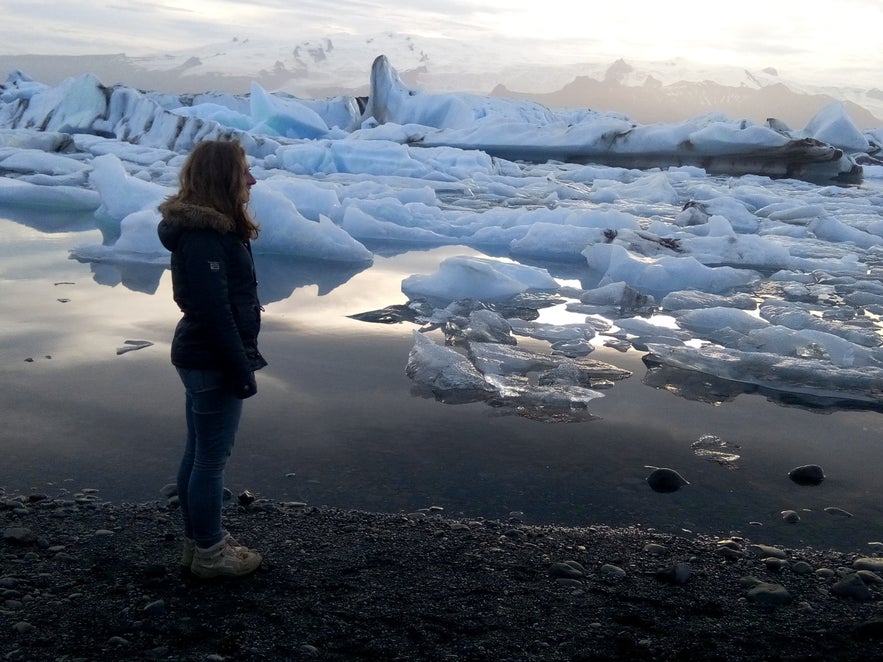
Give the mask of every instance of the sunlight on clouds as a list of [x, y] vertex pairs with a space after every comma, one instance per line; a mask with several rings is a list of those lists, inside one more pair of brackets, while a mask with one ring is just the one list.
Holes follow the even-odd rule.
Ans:
[[866, 29], [883, 21], [883, 4], [876, 0], [851, 0], [808, 7], [804, 0], [744, 0], [724, 7], [706, 0], [632, 0], [628, 3], [576, 3], [570, 0], [450, 0], [442, 4], [428, 0], [401, 0], [393, 4], [370, 0], [301, 1], [265, 0], [249, 4], [230, 0], [160, 0], [149, 3], [119, 0], [104, 5], [73, 0], [63, 2], [7, 0], [0, 32], [6, 53], [76, 54], [121, 53], [133, 56], [184, 50], [237, 39], [273, 43], [328, 37], [338, 33], [373, 35], [385, 32], [450, 38], [504, 52], [514, 43], [521, 53], [548, 62], [566, 58], [568, 62], [605, 58], [666, 61], [679, 58], [715, 65], [739, 63], [741, 67], [775, 67], [783, 72], [826, 70], [838, 73], [858, 68], [866, 78], [875, 78], [881, 56]]

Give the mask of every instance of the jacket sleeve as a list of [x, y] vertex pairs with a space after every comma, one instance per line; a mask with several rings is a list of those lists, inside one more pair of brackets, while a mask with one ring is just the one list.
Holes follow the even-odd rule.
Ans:
[[241, 380], [252, 371], [236, 322], [230, 300], [228, 287], [229, 259], [220, 234], [209, 232], [190, 233], [182, 239], [179, 248], [182, 258], [183, 269], [190, 293], [190, 312], [205, 331], [205, 339], [232, 378]]

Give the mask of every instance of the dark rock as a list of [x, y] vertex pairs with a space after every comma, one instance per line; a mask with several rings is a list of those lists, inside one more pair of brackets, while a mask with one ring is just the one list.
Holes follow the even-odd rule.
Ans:
[[3, 532], [3, 540], [11, 544], [18, 545], [30, 545], [36, 543], [36, 536], [29, 528], [23, 527], [8, 527]]
[[792, 597], [785, 587], [779, 584], [760, 582], [748, 591], [747, 597], [751, 601], [760, 604], [777, 606], [787, 604], [792, 601]]
[[831, 592], [836, 596], [852, 599], [858, 601], [865, 602], [872, 599], [871, 591], [857, 574], [850, 574], [845, 577], [836, 583], [831, 588]]
[[879, 640], [883, 639], [883, 617], [876, 617], [860, 623], [855, 629], [854, 632], [857, 637], [868, 639]]
[[825, 476], [822, 468], [819, 465], [811, 464], [796, 467], [789, 472], [788, 477], [794, 482], [800, 485], [818, 485], [824, 480]]
[[676, 491], [682, 487], [689, 484], [677, 471], [669, 468], [656, 468], [647, 476], [646, 480], [649, 485], [655, 492], [668, 493]]

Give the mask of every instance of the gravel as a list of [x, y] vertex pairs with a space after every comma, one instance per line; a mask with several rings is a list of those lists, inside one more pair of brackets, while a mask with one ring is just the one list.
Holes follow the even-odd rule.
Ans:
[[68, 498], [0, 493], [0, 660], [55, 661], [94, 660], [489, 660], [832, 660], [877, 659], [883, 637], [883, 558], [878, 544], [862, 552], [785, 548], [741, 538], [662, 534], [643, 528], [528, 526], [517, 520], [448, 519], [440, 509], [393, 514], [340, 510], [263, 499], [231, 500], [225, 508], [225, 524], [238, 539], [265, 555], [261, 569], [245, 579], [199, 580], [177, 564], [182, 543], [175, 498], [140, 504], [108, 503], [86, 489]]

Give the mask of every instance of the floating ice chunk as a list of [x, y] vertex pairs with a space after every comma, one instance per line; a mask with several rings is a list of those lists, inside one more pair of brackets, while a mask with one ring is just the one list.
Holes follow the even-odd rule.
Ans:
[[398, 241], [416, 244], [443, 245], [455, 243], [456, 239], [444, 236], [434, 231], [418, 227], [409, 227], [376, 218], [358, 206], [352, 204], [344, 210], [341, 228], [354, 238], [363, 241]]
[[479, 309], [470, 313], [467, 326], [463, 331], [464, 336], [468, 341], [486, 343], [499, 343], [509, 345], [516, 345], [516, 340], [511, 334], [512, 329], [509, 322], [496, 312], [486, 309]]
[[325, 184], [306, 178], [275, 175], [261, 181], [262, 186], [280, 193], [290, 200], [301, 214], [308, 219], [318, 222], [320, 216], [324, 215], [334, 220], [338, 220], [341, 208], [341, 201], [337, 190], [333, 185]]
[[883, 402], [883, 368], [866, 366], [853, 368], [838, 367], [829, 362], [803, 358], [797, 358], [762, 352], [746, 352], [733, 349], [725, 349], [709, 345], [698, 348], [657, 345], [650, 345], [647, 360], [668, 366], [705, 373], [719, 378], [757, 385], [780, 391], [843, 400], [878, 403]]
[[590, 228], [565, 225], [557, 225], [539, 222], [529, 226], [522, 237], [516, 238], [509, 244], [512, 256], [537, 257], [562, 261], [576, 261], [582, 259], [582, 250], [587, 246], [604, 240], [604, 230], [599, 228]]
[[259, 183], [252, 188], [250, 206], [254, 216], [261, 228], [261, 233], [254, 243], [254, 249], [257, 253], [299, 256], [331, 261], [364, 263], [373, 260], [373, 253], [326, 217], [320, 217], [320, 222], [313, 222], [303, 217], [291, 201], [276, 191]]
[[168, 252], [158, 239], [157, 226], [162, 217], [156, 209], [145, 209], [128, 215], [120, 223], [120, 236], [114, 245], [115, 251], [151, 254], [167, 254]]
[[768, 326], [769, 322], [741, 309], [717, 306], [696, 310], [690, 310], [677, 315], [678, 324], [683, 328], [702, 335], [707, 336], [728, 328], [741, 334], [746, 334], [752, 330]]
[[429, 275], [416, 274], [405, 278], [402, 283], [402, 291], [410, 298], [428, 298], [451, 301], [467, 298], [472, 298], [490, 302], [505, 300], [529, 290], [558, 290], [558, 283], [549, 274], [547, 270], [518, 264], [483, 258], [464, 256], [456, 256], [444, 260], [435, 274]]
[[870, 348], [853, 343], [838, 335], [811, 329], [797, 330], [782, 326], [771, 326], [750, 331], [734, 345], [736, 349], [744, 351], [757, 351], [778, 354], [785, 356], [816, 359], [830, 362], [841, 367], [851, 367], [868, 366], [883, 367], [883, 352], [878, 348]]
[[0, 101], [7, 103], [20, 99], [25, 100], [29, 99], [36, 94], [45, 90], [48, 86], [34, 80], [29, 76], [19, 70], [15, 70], [9, 73], [5, 82], [0, 88]]
[[89, 169], [89, 165], [81, 160], [74, 159], [61, 154], [49, 153], [35, 149], [21, 149], [7, 156], [0, 155], [0, 171], [5, 171], [28, 174], [33, 173], [42, 173], [50, 175], [61, 175], [81, 173]]
[[250, 116], [232, 109], [227, 106], [215, 103], [202, 103], [192, 106], [183, 106], [170, 109], [171, 113], [187, 117], [195, 117], [216, 122], [224, 126], [244, 130], [248, 130], [253, 126], [253, 122]]
[[707, 293], [695, 290], [680, 290], [668, 294], [659, 302], [662, 310], [671, 312], [676, 311], [714, 307], [730, 307], [745, 310], [753, 310], [757, 308], [757, 302], [750, 294], [738, 293], [727, 296]]
[[671, 184], [667, 174], [663, 171], [642, 177], [630, 182], [620, 182], [605, 180], [596, 180], [589, 198], [594, 202], [613, 202], [620, 199], [639, 200], [645, 203], [657, 203], [678, 204], [680, 200], [678, 193]]
[[129, 214], [120, 222], [120, 236], [113, 245], [90, 244], [79, 245], [71, 249], [70, 256], [75, 259], [94, 262], [112, 262], [117, 264], [132, 263], [168, 265], [169, 253], [160, 241], [156, 230], [161, 217], [157, 209], [145, 209]]
[[482, 374], [489, 375], [494, 374], [498, 375], [519, 374], [524, 375], [530, 372], [553, 369], [563, 360], [547, 354], [543, 354], [519, 348], [489, 343], [470, 343], [469, 348], [469, 355], [474, 364]]
[[639, 317], [630, 317], [615, 320], [615, 324], [622, 330], [616, 335], [627, 334], [629, 342], [636, 348], [644, 352], [650, 343], [671, 344], [679, 345], [693, 339], [694, 335], [687, 331], [677, 328], [671, 328], [660, 323]]
[[446, 393], [455, 392], [461, 395], [465, 393], [473, 393], [485, 396], [495, 393], [496, 389], [488, 383], [469, 360], [453, 348], [439, 345], [420, 332], [413, 331], [414, 344], [410, 350], [405, 373], [417, 383], [428, 388], [437, 393]]
[[828, 241], [838, 243], [851, 243], [858, 247], [867, 249], [879, 245], [881, 240], [879, 236], [848, 225], [835, 218], [827, 216], [823, 218], [815, 219], [809, 226], [810, 231], [819, 238]]
[[[492, 374], [486, 377], [489, 383], [495, 387], [505, 404], [522, 407], [559, 410], [585, 409], [590, 401], [605, 396], [601, 392], [588, 388], [566, 384], [558, 385], [550, 385], [537, 387], [530, 384], [528, 380], [521, 376]], [[543, 418], [535, 414], [535, 418]]]
[[814, 330], [842, 337], [848, 341], [866, 347], [878, 347], [883, 343], [883, 339], [876, 329], [861, 329], [833, 322], [819, 317], [806, 310], [795, 305], [781, 304], [763, 304], [759, 311], [761, 316], [772, 324], [784, 326], [796, 330]]
[[101, 206], [98, 212], [120, 221], [129, 214], [146, 209], [154, 209], [175, 190], [132, 177], [128, 174], [121, 160], [115, 155], [108, 154], [93, 158], [92, 163], [91, 184], [101, 197]]
[[555, 367], [542, 373], [538, 379], [538, 384], [545, 386], [552, 385], [569, 385], [587, 387], [593, 387], [599, 381], [613, 380], [617, 381], [625, 379], [631, 376], [632, 372], [605, 362], [591, 359], [582, 358], [578, 360], [563, 360]]
[[803, 130], [802, 134], [844, 149], [850, 152], [859, 152], [868, 153], [870, 146], [868, 140], [850, 118], [842, 102], [836, 101], [826, 106], [816, 113]]
[[108, 100], [99, 80], [92, 74], [85, 74], [75, 78], [69, 78], [58, 85], [40, 90], [31, 96], [21, 115], [20, 122], [22, 126], [38, 126], [48, 131], [71, 131], [78, 128], [89, 128], [99, 118], [104, 116], [107, 110]]
[[44, 186], [7, 178], [0, 177], [0, 198], [4, 205], [11, 205], [37, 209], [54, 209], [72, 211], [92, 211], [99, 207], [101, 200], [98, 192], [73, 186]]
[[758, 279], [758, 274], [748, 270], [729, 267], [707, 267], [691, 256], [682, 257], [660, 256], [652, 259], [633, 255], [621, 246], [613, 244], [594, 244], [583, 251], [590, 268], [603, 274], [601, 285], [622, 281], [640, 291], [662, 293], [694, 287], [713, 293], [718, 293], [748, 284]]
[[254, 123], [251, 131], [290, 138], [316, 139], [328, 134], [329, 128], [323, 119], [310, 108], [294, 99], [285, 99], [269, 94], [256, 82], [251, 84], [250, 105], [251, 118]]
[[588, 324], [554, 324], [514, 319], [509, 321], [512, 331], [518, 335], [525, 336], [554, 343], [563, 342], [586, 341], [591, 340], [596, 334], [595, 326]]
[[566, 210], [551, 210], [541, 209], [531, 213], [530, 217], [523, 220], [528, 227], [524, 236], [514, 239], [509, 246], [512, 255], [533, 256], [564, 261], [576, 261], [581, 259], [581, 251], [589, 244], [607, 241], [607, 233], [628, 230], [636, 231], [640, 229], [637, 219], [631, 214], [618, 211], [602, 211], [594, 210], [577, 213]]
[[[741, 233], [753, 233], [757, 231], [759, 224], [759, 220], [755, 214], [748, 209], [745, 202], [733, 197], [718, 197], [700, 201], [692, 200], [686, 204], [674, 220], [674, 224], [684, 227], [695, 226], [705, 224], [711, 216], [721, 216], [727, 219], [734, 230]], [[651, 225], [649, 229], [654, 232], [655, 225]]]
[[683, 251], [703, 264], [774, 268], [786, 268], [795, 263], [788, 249], [773, 239], [756, 235], [737, 234], [726, 218], [716, 215], [709, 218], [706, 228], [708, 232], [707, 236], [680, 239], [679, 244]]
[[622, 315], [627, 311], [637, 311], [646, 309], [655, 305], [655, 297], [639, 292], [624, 282], [614, 282], [583, 292], [580, 296], [580, 302], [587, 304], [617, 307]]

